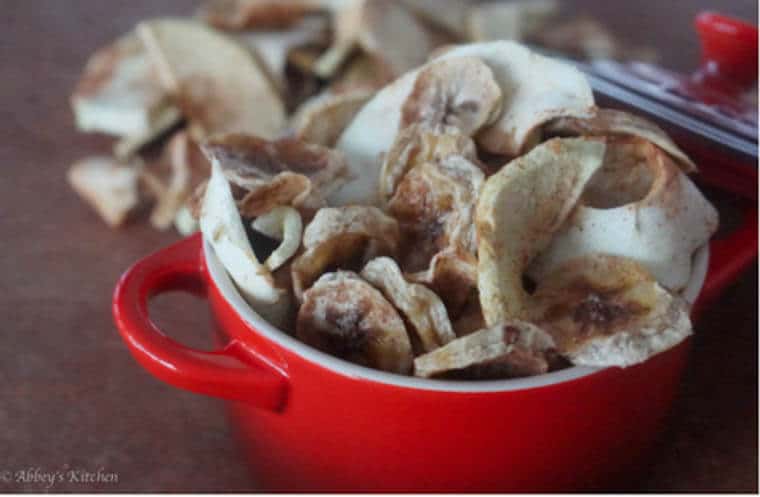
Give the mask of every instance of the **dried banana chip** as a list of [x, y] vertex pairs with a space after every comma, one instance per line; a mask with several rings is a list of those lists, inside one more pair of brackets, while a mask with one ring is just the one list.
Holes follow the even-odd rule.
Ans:
[[278, 205], [289, 205], [300, 209], [313, 210], [325, 205], [325, 197], [342, 184], [346, 173], [345, 160], [340, 153], [321, 146], [309, 144], [293, 139], [283, 139], [271, 141], [248, 135], [229, 134], [208, 140], [202, 148], [209, 157], [217, 160], [229, 181], [244, 191], [238, 203], [242, 216], [254, 217], [267, 212]]
[[473, 254], [477, 251], [474, 220], [476, 202], [485, 179], [482, 170], [463, 157], [451, 155], [437, 162], [429, 162], [416, 166], [404, 176], [387, 206], [387, 211], [397, 219], [401, 228], [404, 242], [407, 247], [402, 265], [407, 272], [420, 271], [428, 267], [435, 254], [449, 248]]
[[476, 220], [479, 245], [478, 282], [481, 304], [488, 327], [513, 319], [530, 319], [529, 296], [523, 287], [523, 274], [532, 260], [548, 246], [554, 233], [559, 229], [576, 204], [589, 180], [602, 164], [605, 147], [603, 142], [592, 139], [553, 139], [535, 148], [529, 153], [509, 163], [486, 181], [477, 206]]
[[664, 152], [651, 143], [641, 139], [627, 139], [609, 142], [604, 164], [587, 186], [580, 204], [555, 235], [550, 245], [530, 267], [529, 274], [537, 281], [541, 281], [564, 261], [588, 254], [599, 253], [628, 257], [642, 264], [662, 286], [672, 291], [682, 291], [691, 277], [693, 256], [697, 249], [705, 245], [718, 227], [718, 213], [690, 180]]
[[286, 322], [290, 308], [289, 293], [277, 287], [270, 271], [259, 262], [251, 247], [231, 192], [230, 186], [217, 162], [212, 160], [212, 173], [206, 189], [200, 215], [200, 226], [204, 238], [213, 248], [220, 262], [237, 286], [241, 294], [253, 309], [275, 326], [281, 326]]
[[550, 358], [555, 346], [552, 337], [540, 328], [527, 322], [513, 320], [466, 335], [451, 342], [445, 346], [418, 357], [414, 361], [415, 376], [424, 377], [442, 377], [468, 379], [482, 379], [507, 378], [542, 374], [549, 370]]
[[506, 41], [462, 45], [445, 52], [437, 61], [460, 57], [477, 57], [490, 67], [503, 96], [502, 110], [493, 124], [484, 128], [475, 138], [477, 143], [489, 152], [513, 157], [525, 152], [529, 145], [535, 143], [541, 125], [553, 118], [562, 117], [589, 117], [594, 109], [594, 102], [592, 90], [584, 75], [572, 65], [540, 55], [515, 42]]
[[565, 136], [570, 135], [585, 135], [598, 136], [619, 135], [637, 137], [651, 142], [659, 147], [675, 159], [684, 172], [691, 173], [697, 170], [696, 166], [690, 158], [678, 147], [662, 129], [652, 122], [644, 118], [623, 111], [612, 109], [596, 109], [592, 115], [586, 118], [568, 117], [562, 117], [548, 123], [545, 128], [548, 133]]
[[406, 318], [413, 328], [422, 345], [424, 351], [429, 352], [455, 339], [452, 327], [446, 308], [441, 300], [434, 292], [422, 285], [407, 282], [395, 261], [387, 257], [379, 257], [367, 263], [360, 274], [363, 278], [381, 291], [384, 295]]
[[103, 220], [111, 227], [117, 227], [123, 224], [129, 214], [139, 204], [138, 183], [138, 170], [136, 166], [120, 163], [109, 157], [91, 157], [79, 161], [72, 165], [68, 172], [68, 180], [73, 189], [96, 210]]
[[286, 121], [283, 104], [268, 77], [250, 53], [241, 45], [229, 37], [194, 21], [177, 19], [161, 19], [139, 23], [137, 30], [152, 63], [157, 69], [164, 89], [170, 93], [190, 123], [191, 133], [195, 138], [207, 137], [219, 133], [250, 133], [266, 138], [275, 137], [285, 127]]
[[300, 299], [304, 291], [329, 267], [360, 268], [369, 260], [375, 257], [385, 255], [393, 255], [397, 254], [400, 235], [397, 222], [376, 208], [365, 206], [352, 206], [337, 208], [321, 208], [304, 231], [303, 242], [305, 251], [295, 259], [291, 267], [294, 293]]
[[323, 275], [303, 296], [303, 303], [298, 312], [296, 334], [299, 339], [322, 351], [355, 363], [387, 371], [403, 374], [410, 373], [413, 359], [411, 345], [402, 319], [394, 308], [381, 293], [353, 272], [340, 271]]
[[619, 257], [600, 255], [592, 255], [567, 261], [540, 282], [532, 298], [539, 324], [551, 334], [557, 344], [558, 351], [577, 365], [594, 366], [628, 366], [642, 362], [654, 355], [678, 344], [692, 332], [687, 303], [664, 290], [645, 269], [634, 261]]
[[411, 125], [400, 132], [387, 154], [380, 172], [380, 198], [385, 205], [395, 192], [398, 184], [407, 172], [417, 166], [429, 162], [439, 162], [447, 157], [455, 155], [460, 156], [476, 164], [478, 160], [476, 148], [474, 142], [468, 137], [460, 133], [456, 128], [448, 127], [431, 130], [419, 125]]
[[451, 317], [459, 317], [462, 309], [473, 294], [477, 294], [478, 263], [477, 259], [473, 254], [452, 248], [448, 248], [434, 255], [427, 270], [406, 274], [410, 281], [423, 284], [432, 289], [444, 301]]
[[273, 239], [281, 241], [280, 245], [268, 256], [263, 265], [273, 272], [295, 255], [301, 243], [302, 233], [302, 220], [298, 211], [291, 207], [279, 206], [254, 220], [251, 228]]
[[475, 57], [460, 57], [449, 60], [437, 60], [403, 76], [379, 92], [360, 111], [338, 140], [337, 148], [346, 154], [350, 170], [349, 182], [330, 197], [330, 202], [339, 205], [358, 203], [379, 205], [378, 182], [383, 160], [395, 143], [399, 132], [419, 119], [422, 125], [429, 128], [441, 128], [448, 124], [465, 126], [467, 132], [474, 132], [479, 125], [486, 124], [499, 115], [501, 95], [490, 69]]
[[456, 128], [464, 135], [471, 136], [484, 126], [493, 122], [501, 113], [502, 92], [494, 79], [494, 74], [488, 66], [476, 57], [452, 57], [441, 59], [421, 69], [415, 81], [413, 89], [405, 101], [401, 110], [401, 129], [416, 124], [432, 129], [436, 129], [442, 126], [450, 126]]

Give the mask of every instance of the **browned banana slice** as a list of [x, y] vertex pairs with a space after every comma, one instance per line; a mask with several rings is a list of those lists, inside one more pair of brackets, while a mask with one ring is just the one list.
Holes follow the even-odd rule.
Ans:
[[376, 208], [365, 206], [351, 206], [336, 208], [323, 208], [319, 210], [304, 231], [303, 244], [305, 251], [295, 259], [291, 267], [294, 292], [299, 299], [307, 288], [329, 267], [353, 268], [359, 269], [369, 260], [380, 255], [393, 255], [397, 254], [400, 234], [397, 222]]
[[403, 314], [414, 329], [425, 351], [429, 352], [449, 342], [455, 338], [446, 308], [441, 300], [434, 292], [422, 285], [407, 282], [395, 261], [387, 257], [379, 257], [367, 263], [361, 273], [363, 278], [381, 291], [390, 302]]
[[341, 271], [324, 274], [303, 296], [303, 303], [298, 312], [296, 334], [300, 340], [324, 352], [358, 364], [400, 374], [410, 374], [413, 359], [410, 342], [402, 319], [394, 308], [381, 293], [353, 272]]
[[678, 344], [692, 332], [687, 306], [684, 301], [663, 289], [643, 267], [634, 261], [619, 257], [600, 255], [592, 255], [570, 260], [540, 281], [533, 297], [537, 322], [553, 336], [559, 352], [577, 365], [596, 366], [628, 366], [642, 362], [654, 355]]
[[478, 331], [457, 339], [442, 347], [419, 357], [414, 360], [415, 375], [422, 377], [442, 377], [468, 379], [508, 378], [541, 374], [549, 370], [550, 356], [554, 349], [552, 337], [540, 328], [527, 322], [515, 320]]

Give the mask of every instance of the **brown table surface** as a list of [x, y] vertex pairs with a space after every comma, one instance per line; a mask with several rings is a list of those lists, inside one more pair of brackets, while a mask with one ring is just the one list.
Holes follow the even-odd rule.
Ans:
[[[0, 183], [0, 475], [0, 490], [44, 490], [47, 484], [33, 481], [34, 473], [74, 470], [117, 474], [118, 483], [57, 482], [53, 491], [227, 491], [256, 489], [229, 433], [221, 402], [165, 386], [137, 366], [116, 333], [110, 313], [110, 293], [119, 274], [136, 259], [176, 239], [176, 235], [156, 232], [144, 224], [133, 224], [120, 231], [111, 231], [71, 192], [65, 181], [66, 168], [76, 158], [109, 151], [109, 139], [75, 133], [67, 98], [89, 53], [146, 17], [191, 12], [194, 4], [180, 1], [118, 0], [57, 1], [4, 0], [0, 14], [0, 165], [4, 176]], [[646, 472], [621, 490], [694, 490], [757, 491], [757, 269], [755, 265], [703, 318], [696, 328], [692, 358], [670, 424]], [[597, 13], [629, 40], [659, 45], [665, 65], [687, 70], [695, 64], [698, 51], [690, 25], [694, 11], [711, 3], [701, 0], [619, 2], [590, 0], [570, 2], [570, 10]], [[178, 338], [195, 346], [209, 347], [209, 319], [203, 304], [186, 295], [162, 297], [152, 306], [159, 322]], [[757, 3], [747, 0], [723, 0], [719, 8], [746, 18], [757, 19]], [[719, 201], [724, 210], [730, 201]]]

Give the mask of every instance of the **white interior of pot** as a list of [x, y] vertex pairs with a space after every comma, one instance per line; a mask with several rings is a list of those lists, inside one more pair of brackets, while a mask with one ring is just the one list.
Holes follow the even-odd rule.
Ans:
[[[316, 363], [339, 374], [402, 387], [429, 390], [460, 392], [482, 392], [509, 391], [541, 387], [576, 379], [595, 373], [603, 368], [582, 367], [576, 366], [532, 377], [509, 379], [468, 381], [427, 379], [400, 375], [377, 370], [354, 364], [327, 354], [305, 344], [288, 334], [276, 328], [261, 318], [242, 298], [219, 261], [210, 245], [204, 241], [203, 248], [210, 276], [221, 293], [243, 320], [262, 335], [283, 347], [288, 349], [308, 361]], [[692, 275], [682, 295], [690, 304], [695, 301], [704, 283], [707, 271], [709, 255], [709, 248], [705, 246], [697, 251], [693, 259]]]

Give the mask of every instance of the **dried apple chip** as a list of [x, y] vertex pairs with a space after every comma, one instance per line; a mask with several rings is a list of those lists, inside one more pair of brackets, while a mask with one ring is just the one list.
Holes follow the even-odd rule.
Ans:
[[540, 328], [527, 322], [513, 320], [478, 331], [457, 339], [438, 349], [417, 357], [414, 361], [415, 376], [424, 377], [442, 377], [466, 379], [481, 379], [508, 378], [541, 374], [549, 370], [550, 358], [555, 346], [552, 337]]
[[559, 229], [576, 204], [589, 180], [602, 164], [605, 147], [603, 142], [591, 139], [553, 139], [535, 148], [529, 153], [509, 163], [486, 181], [477, 206], [476, 219], [478, 242], [478, 284], [482, 309], [488, 326], [493, 326], [511, 319], [530, 319], [530, 297], [523, 287], [523, 274], [532, 260], [548, 246], [554, 233]]
[[112, 227], [117, 227], [123, 224], [129, 213], [139, 204], [138, 183], [138, 169], [131, 165], [120, 163], [109, 157], [91, 157], [79, 161], [72, 165], [68, 172], [68, 180], [73, 189], [94, 208], [105, 222]]
[[153, 73], [151, 66], [140, 40], [131, 32], [111, 44], [96, 51], [87, 63], [83, 75], [70, 99], [78, 129], [88, 132], [95, 131], [123, 137], [133, 137], [151, 135], [157, 119], [172, 108], [167, 94]]
[[557, 344], [558, 351], [577, 365], [594, 366], [628, 366], [643, 362], [654, 355], [678, 344], [692, 332], [688, 306], [684, 301], [664, 290], [643, 267], [634, 261], [619, 257], [603, 255], [591, 255], [569, 260], [540, 281], [532, 299], [538, 323], [551, 334]]
[[324, 274], [303, 296], [303, 302], [298, 313], [295, 335], [304, 342], [322, 351], [358, 364], [401, 374], [410, 374], [413, 359], [410, 341], [403, 321], [397, 312], [381, 293], [353, 272], [341, 271]]
[[296, 137], [302, 141], [330, 147], [334, 146], [340, 135], [365, 103], [369, 100], [374, 92], [364, 89], [359, 89], [340, 93], [335, 93], [328, 91], [320, 94], [304, 102], [296, 111], [291, 120], [291, 125]]
[[290, 308], [290, 300], [288, 292], [278, 288], [269, 269], [260, 263], [251, 247], [231, 192], [230, 186], [216, 161], [212, 161], [212, 173], [206, 189], [200, 215], [200, 226], [204, 239], [212, 246], [217, 257], [236, 285], [244, 299], [250, 304], [251, 308], [275, 326], [281, 326], [287, 321]]
[[455, 339], [452, 327], [446, 308], [441, 300], [434, 292], [422, 285], [408, 282], [404, 277], [395, 261], [387, 257], [379, 257], [366, 264], [360, 274], [367, 281], [380, 290], [387, 299], [404, 315], [413, 328], [425, 351], [429, 352]]
[[279, 268], [295, 255], [301, 243], [302, 233], [302, 220], [298, 211], [291, 207], [279, 206], [256, 218], [251, 225], [253, 229], [273, 239], [281, 241], [280, 245], [269, 255], [264, 264], [271, 272]]
[[691, 277], [693, 256], [697, 249], [705, 245], [718, 226], [718, 215], [715, 209], [665, 152], [650, 142], [639, 138], [617, 138], [608, 143], [603, 166], [587, 185], [579, 205], [556, 234], [551, 243], [529, 268], [529, 273], [537, 282], [565, 261], [587, 254], [600, 253], [632, 258], [642, 264], [662, 286], [673, 291], [682, 291]]
[[191, 134], [196, 138], [207, 137], [219, 133], [250, 133], [266, 138], [274, 138], [284, 127], [286, 122], [283, 104], [265, 72], [256, 61], [253, 55], [233, 39], [198, 22], [179, 19], [160, 19], [140, 23], [136, 30], [145, 46], [150, 59], [157, 70], [163, 87], [172, 97], [190, 123]]

